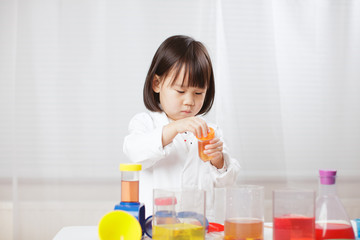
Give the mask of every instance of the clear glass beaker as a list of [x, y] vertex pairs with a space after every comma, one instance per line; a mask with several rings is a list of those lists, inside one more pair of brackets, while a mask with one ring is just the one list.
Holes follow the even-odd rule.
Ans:
[[153, 189], [153, 202], [154, 212], [152, 226], [152, 239], [183, 240], [201, 240], [205, 239], [206, 220], [205, 213], [206, 202], [205, 199], [205, 191], [197, 189]]
[[315, 240], [315, 191], [303, 189], [279, 189], [273, 191], [273, 240], [296, 240], [298, 239]]
[[255, 185], [239, 185], [241, 186], [226, 188], [226, 209], [224, 229], [225, 231], [225, 239], [263, 239], [264, 206], [264, 187]]

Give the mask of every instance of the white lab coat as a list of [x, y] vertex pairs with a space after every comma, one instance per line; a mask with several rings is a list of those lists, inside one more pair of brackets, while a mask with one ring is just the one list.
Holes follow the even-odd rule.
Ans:
[[[225, 187], [235, 184], [240, 168], [238, 161], [230, 157], [227, 151], [225, 143], [223, 152], [224, 156], [224, 166], [221, 170], [211, 165], [210, 161], [204, 162], [199, 158], [197, 140], [195, 136], [189, 132], [178, 134], [171, 143], [162, 148], [162, 127], [170, 122], [165, 113], [149, 112], [143, 112], [135, 115], [131, 120], [129, 124], [129, 134], [125, 138], [123, 147], [123, 151], [132, 162], [142, 164], [142, 170], [140, 173], [140, 202], [145, 203], [146, 213], [147, 216], [151, 215], [153, 210], [152, 199], [153, 193], [153, 189], [158, 188], [166, 189], [171, 188], [199, 188], [206, 191], [206, 216], [211, 219], [213, 215], [213, 199], [215, 187]], [[216, 134], [223, 142], [220, 129], [215, 126], [208, 124], [214, 128]]]

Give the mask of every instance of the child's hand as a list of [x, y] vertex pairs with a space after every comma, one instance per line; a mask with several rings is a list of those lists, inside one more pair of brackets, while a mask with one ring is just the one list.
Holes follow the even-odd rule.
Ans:
[[207, 136], [208, 127], [205, 121], [202, 119], [198, 117], [189, 117], [187, 118], [186, 118], [174, 121], [164, 126], [162, 134], [162, 142], [163, 146], [165, 146], [172, 142], [175, 136], [179, 133], [183, 133], [188, 131], [193, 133], [195, 136], [199, 136], [199, 137], [203, 136]]
[[218, 169], [223, 167], [224, 162], [223, 157], [223, 142], [218, 138], [216, 137], [210, 141], [205, 147], [204, 153], [212, 158], [210, 161], [212, 165], [218, 168]]
[[196, 117], [189, 117], [187, 118], [181, 119], [174, 122], [174, 123], [177, 133], [182, 133], [188, 131], [188, 132], [192, 132], [195, 136], [200, 137], [206, 137], [208, 132], [208, 127], [206, 123], [202, 118]]

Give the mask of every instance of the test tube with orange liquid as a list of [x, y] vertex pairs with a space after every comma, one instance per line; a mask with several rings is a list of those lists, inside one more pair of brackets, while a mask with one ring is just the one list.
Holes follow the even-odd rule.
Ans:
[[139, 172], [141, 169], [141, 165], [139, 164], [120, 164], [121, 178], [121, 202], [139, 202]]
[[215, 136], [215, 132], [213, 128], [209, 127], [209, 131], [206, 137], [200, 136], [202, 137], [197, 137], [198, 141], [198, 151], [200, 159], [201, 159], [204, 161], [208, 161], [212, 159], [212, 157], [204, 153], [205, 147]]

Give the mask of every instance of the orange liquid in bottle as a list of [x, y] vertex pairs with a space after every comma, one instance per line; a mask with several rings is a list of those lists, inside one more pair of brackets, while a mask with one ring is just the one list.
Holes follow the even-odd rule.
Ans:
[[204, 153], [205, 147], [215, 136], [215, 133], [213, 128], [209, 127], [209, 131], [207, 136], [205, 137], [197, 137], [198, 141], [198, 152], [200, 159], [202, 159], [204, 161], [208, 161], [212, 159], [212, 157]]
[[255, 219], [248, 218], [250, 219], [242, 218], [233, 218], [225, 220], [225, 235], [224, 239], [227, 240], [241, 240], [245, 239], [262, 240], [263, 238], [263, 221], [259, 219]]
[[124, 202], [139, 202], [139, 181], [121, 181], [121, 201]]
[[204, 153], [205, 147], [209, 142], [210, 141], [198, 141], [198, 149], [199, 157], [204, 161], [208, 161], [212, 159], [213, 158], [209, 156]]

